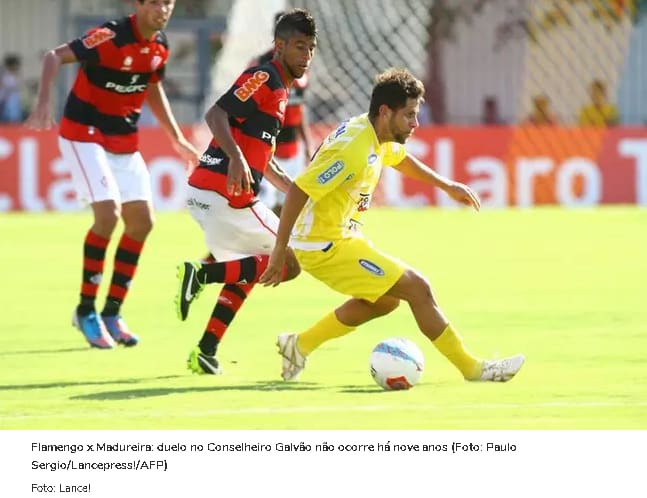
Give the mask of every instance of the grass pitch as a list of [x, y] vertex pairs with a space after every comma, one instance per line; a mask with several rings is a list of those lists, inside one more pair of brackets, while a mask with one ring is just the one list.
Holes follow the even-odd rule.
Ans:
[[[528, 360], [519, 375], [508, 384], [467, 383], [417, 330], [406, 306], [316, 350], [298, 382], [286, 383], [280, 380], [280, 360], [274, 345], [277, 334], [285, 330], [301, 330], [345, 299], [306, 275], [275, 289], [256, 288], [226, 336], [218, 354], [226, 373], [219, 377], [191, 375], [185, 368], [185, 358], [199, 339], [220, 287], [208, 288], [194, 305], [186, 322], [177, 321], [172, 300], [176, 289], [175, 264], [203, 255], [204, 247], [200, 230], [187, 213], [160, 213], [122, 313], [143, 341], [135, 349], [91, 350], [70, 322], [80, 283], [81, 241], [92, 220], [89, 214], [0, 215], [2, 295], [0, 322], [0, 429], [647, 429], [647, 290], [647, 209], [620, 207], [588, 210], [539, 209], [474, 212], [460, 211], [375, 209], [368, 213], [366, 234], [380, 247], [426, 273], [445, 311], [476, 355], [487, 356], [524, 353]], [[379, 339], [403, 335], [415, 341], [425, 353], [426, 367], [421, 384], [408, 392], [385, 392], [373, 383], [368, 370], [369, 353]], [[100, 305], [111, 273], [105, 272]]]

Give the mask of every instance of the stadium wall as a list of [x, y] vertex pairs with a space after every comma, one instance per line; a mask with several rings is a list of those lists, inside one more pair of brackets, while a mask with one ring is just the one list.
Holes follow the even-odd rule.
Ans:
[[[421, 127], [407, 145], [410, 152], [436, 168], [442, 174], [470, 184], [481, 195], [484, 207], [497, 208], [543, 205], [560, 205], [568, 207], [584, 207], [605, 204], [632, 204], [647, 205], [647, 128], [612, 128], [502, 127]], [[23, 127], [0, 127], [0, 211], [74, 211], [79, 209], [68, 169], [59, 154], [56, 131], [34, 133]], [[140, 140], [141, 149], [151, 172], [155, 204], [158, 210], [178, 210], [184, 207], [186, 176], [183, 163], [159, 129], [142, 129]], [[437, 205], [446, 208], [456, 207], [454, 203], [436, 189], [402, 177], [396, 170], [385, 168], [377, 203], [394, 206]], [[196, 128], [186, 128], [185, 133], [197, 141]]]

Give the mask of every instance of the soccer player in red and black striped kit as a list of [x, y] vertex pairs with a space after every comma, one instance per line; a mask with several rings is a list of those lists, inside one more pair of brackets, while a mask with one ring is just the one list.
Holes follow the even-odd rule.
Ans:
[[[145, 240], [153, 225], [152, 197], [148, 170], [138, 149], [137, 123], [142, 105], [146, 101], [169, 136], [176, 151], [190, 163], [197, 164], [199, 154], [183, 135], [173, 115], [161, 83], [169, 53], [167, 39], [162, 31], [171, 17], [176, 0], [134, 0], [135, 12], [128, 17], [108, 22], [81, 37], [53, 49], [45, 55], [38, 97], [35, 107], [26, 124], [33, 129], [49, 129], [54, 125], [51, 108], [51, 88], [62, 64], [81, 62], [76, 80], [67, 100], [59, 130], [59, 145], [63, 156], [70, 168], [79, 200], [92, 207], [94, 223], [86, 235], [83, 247], [83, 272], [80, 301], [73, 314], [73, 323], [83, 334], [91, 346], [106, 349], [114, 347], [115, 343], [133, 347], [139, 340], [122, 319], [120, 310], [134, 276]], [[124, 222], [124, 230], [116, 250], [113, 273], [105, 305], [99, 317], [95, 308], [95, 302], [104, 267], [106, 249], [120, 216]]]
[[[287, 106], [285, 110], [284, 122], [276, 142], [274, 157], [281, 168], [293, 178], [303, 169], [313, 153], [308, 127], [307, 114], [305, 104], [305, 94], [308, 84], [309, 76], [307, 72], [302, 76], [294, 80], [291, 87]], [[259, 198], [279, 216], [285, 197], [284, 193], [277, 189], [270, 182], [264, 182], [260, 185]], [[259, 65], [271, 60], [275, 54], [273, 46], [252, 62], [250, 66]], [[275, 15], [275, 25], [284, 13], [280, 12]]]
[[[230, 88], [206, 113], [205, 119], [214, 137], [189, 180], [188, 210], [204, 231], [206, 244], [215, 262], [185, 262], [178, 266], [179, 285], [176, 299], [178, 318], [185, 320], [191, 303], [208, 283], [225, 283], [199, 343], [192, 351], [188, 360], [188, 368], [195, 373], [217, 374], [221, 372], [216, 356], [219, 342], [266, 267], [269, 255], [274, 245], [279, 220], [272, 210], [257, 199], [260, 182], [265, 178], [285, 193], [293, 181], [272, 158], [278, 133], [283, 123], [291, 84], [308, 70], [316, 45], [316, 27], [313, 17], [303, 9], [293, 9], [279, 18], [274, 31], [275, 52], [272, 60], [244, 71]], [[282, 275], [284, 280], [295, 278], [301, 270], [293, 253], [288, 253]]]

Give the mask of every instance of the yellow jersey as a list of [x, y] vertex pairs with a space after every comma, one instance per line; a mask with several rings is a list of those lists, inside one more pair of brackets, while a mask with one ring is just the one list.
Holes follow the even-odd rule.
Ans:
[[585, 126], [597, 126], [614, 125], [618, 123], [619, 119], [617, 108], [611, 104], [606, 104], [600, 108], [593, 105], [585, 106], [581, 109], [578, 120], [580, 125]]
[[380, 144], [366, 113], [344, 122], [324, 140], [312, 161], [295, 180], [296, 185], [307, 194], [309, 198], [295, 223], [291, 236], [291, 245], [295, 248], [305, 250], [322, 249], [326, 244], [339, 239], [361, 236], [359, 232], [361, 225], [361, 213], [369, 209], [372, 195], [378, 183], [383, 166], [391, 166], [399, 164], [406, 157], [406, 150], [402, 144], [391, 142]]

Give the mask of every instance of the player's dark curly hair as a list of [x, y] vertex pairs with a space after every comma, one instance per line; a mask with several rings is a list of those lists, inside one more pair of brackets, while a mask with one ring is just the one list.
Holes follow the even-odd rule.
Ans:
[[404, 69], [390, 68], [376, 76], [369, 107], [369, 117], [374, 118], [378, 116], [380, 106], [386, 104], [390, 109], [395, 110], [405, 107], [408, 99], [417, 99], [422, 102], [425, 90], [423, 83], [412, 75], [408, 70]]
[[274, 38], [286, 40], [291, 37], [297, 34], [302, 34], [311, 37], [316, 37], [317, 33], [316, 25], [313, 17], [307, 10], [296, 8], [284, 13], [277, 21], [274, 31]]

